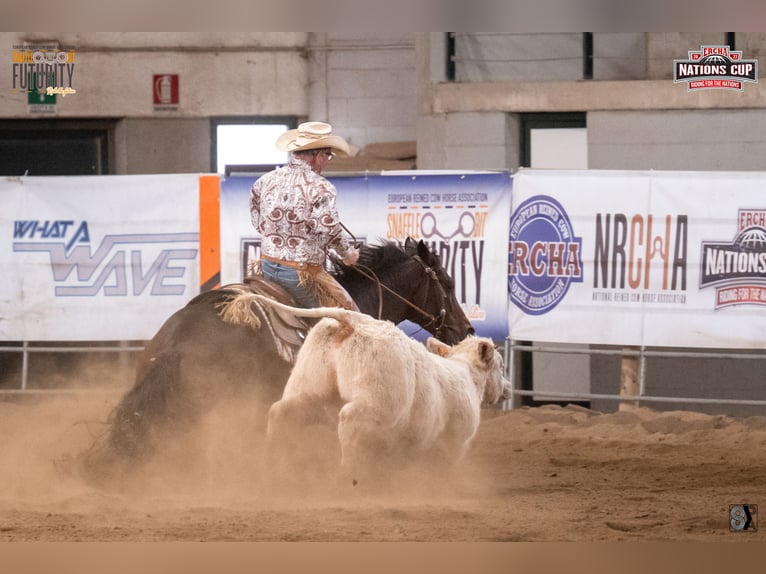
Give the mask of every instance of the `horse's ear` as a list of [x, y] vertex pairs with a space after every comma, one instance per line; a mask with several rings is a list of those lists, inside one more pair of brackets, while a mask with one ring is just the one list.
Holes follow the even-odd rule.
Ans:
[[430, 265], [431, 258], [433, 254], [422, 239], [417, 242], [417, 253], [423, 261], [427, 262]]
[[410, 236], [408, 236], [405, 240], [405, 249], [409, 251], [414, 251], [416, 247], [414, 239]]

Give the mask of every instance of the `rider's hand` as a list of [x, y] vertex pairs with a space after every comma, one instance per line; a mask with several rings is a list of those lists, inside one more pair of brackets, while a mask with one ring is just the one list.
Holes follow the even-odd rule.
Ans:
[[359, 256], [359, 252], [358, 248], [350, 247], [341, 261], [346, 265], [354, 265], [358, 260]]

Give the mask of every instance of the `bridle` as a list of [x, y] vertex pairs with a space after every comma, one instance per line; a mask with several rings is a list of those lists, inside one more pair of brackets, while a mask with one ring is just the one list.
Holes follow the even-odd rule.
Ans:
[[[381, 283], [377, 275], [369, 267], [359, 264], [351, 266], [358, 272], [375, 283], [378, 289], [378, 319], [382, 319], [382, 310], [383, 300], [382, 291], [385, 290], [391, 295], [398, 299], [405, 304], [416, 311], [429, 321], [421, 326], [427, 330], [435, 324], [433, 332], [438, 338], [445, 325], [446, 315], [445, 303], [447, 299], [447, 295], [439, 280], [436, 272], [432, 267], [427, 265], [418, 255], [413, 255], [412, 259], [418, 262], [426, 273], [427, 277], [433, 281], [439, 289], [439, 293], [441, 298], [439, 315], [435, 316], [417, 305], [406, 299], [385, 285]], [[425, 291], [424, 302], [428, 300], [429, 289]]]
[[[444, 327], [446, 316], [446, 312], [445, 303], [447, 299], [447, 294], [438, 278], [436, 271], [425, 263], [419, 255], [414, 255], [413, 259], [419, 263], [423, 268], [426, 274], [436, 285], [439, 291], [440, 299], [440, 310], [438, 318], [430, 314], [426, 313], [421, 309], [417, 309], [431, 320], [423, 327], [428, 327], [438, 321], [434, 331], [437, 337]], [[428, 289], [424, 297], [424, 303], [428, 298]]]
[[[382, 319], [382, 307], [383, 303], [382, 290], [384, 289], [389, 293], [425, 317], [429, 321], [421, 327], [427, 329], [437, 323], [433, 332], [438, 339], [445, 325], [446, 317], [446, 312], [445, 303], [447, 299], [447, 295], [434, 269], [426, 264], [418, 254], [411, 257], [420, 264], [429, 278], [436, 284], [439, 290], [441, 301], [439, 316], [437, 317], [411, 302], [381, 283], [376, 274], [368, 267], [358, 264], [351, 266], [359, 273], [376, 283], [378, 290], [378, 319]], [[360, 247], [361, 243], [351, 231], [339, 220], [339, 225], [350, 235], [356, 248]], [[424, 302], [428, 300], [428, 289], [424, 298]]]

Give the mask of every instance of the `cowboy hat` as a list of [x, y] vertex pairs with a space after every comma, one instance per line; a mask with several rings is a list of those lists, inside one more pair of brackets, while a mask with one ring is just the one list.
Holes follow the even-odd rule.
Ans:
[[353, 155], [348, 144], [344, 138], [332, 134], [332, 128], [330, 124], [322, 122], [313, 121], [300, 124], [297, 129], [292, 129], [281, 135], [276, 142], [276, 148], [282, 151], [292, 152], [306, 150], [325, 148], [331, 148], [341, 152], [348, 156]]

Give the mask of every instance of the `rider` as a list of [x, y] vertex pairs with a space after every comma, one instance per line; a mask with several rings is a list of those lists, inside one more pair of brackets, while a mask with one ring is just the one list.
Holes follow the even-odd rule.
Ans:
[[351, 155], [349, 144], [342, 137], [332, 134], [332, 126], [323, 122], [313, 121], [303, 123], [281, 135], [275, 143], [278, 150], [290, 152], [288, 163], [262, 176], [253, 184], [250, 195], [250, 211], [253, 225], [262, 237], [260, 267], [263, 277], [278, 283], [291, 294], [299, 306], [312, 307], [323, 305], [357, 309], [347, 291], [324, 269], [328, 249], [332, 249], [347, 266], [355, 264], [359, 255], [358, 250], [344, 234], [336, 206], [336, 190], [334, 185], [321, 175], [323, 168], [337, 153]]

